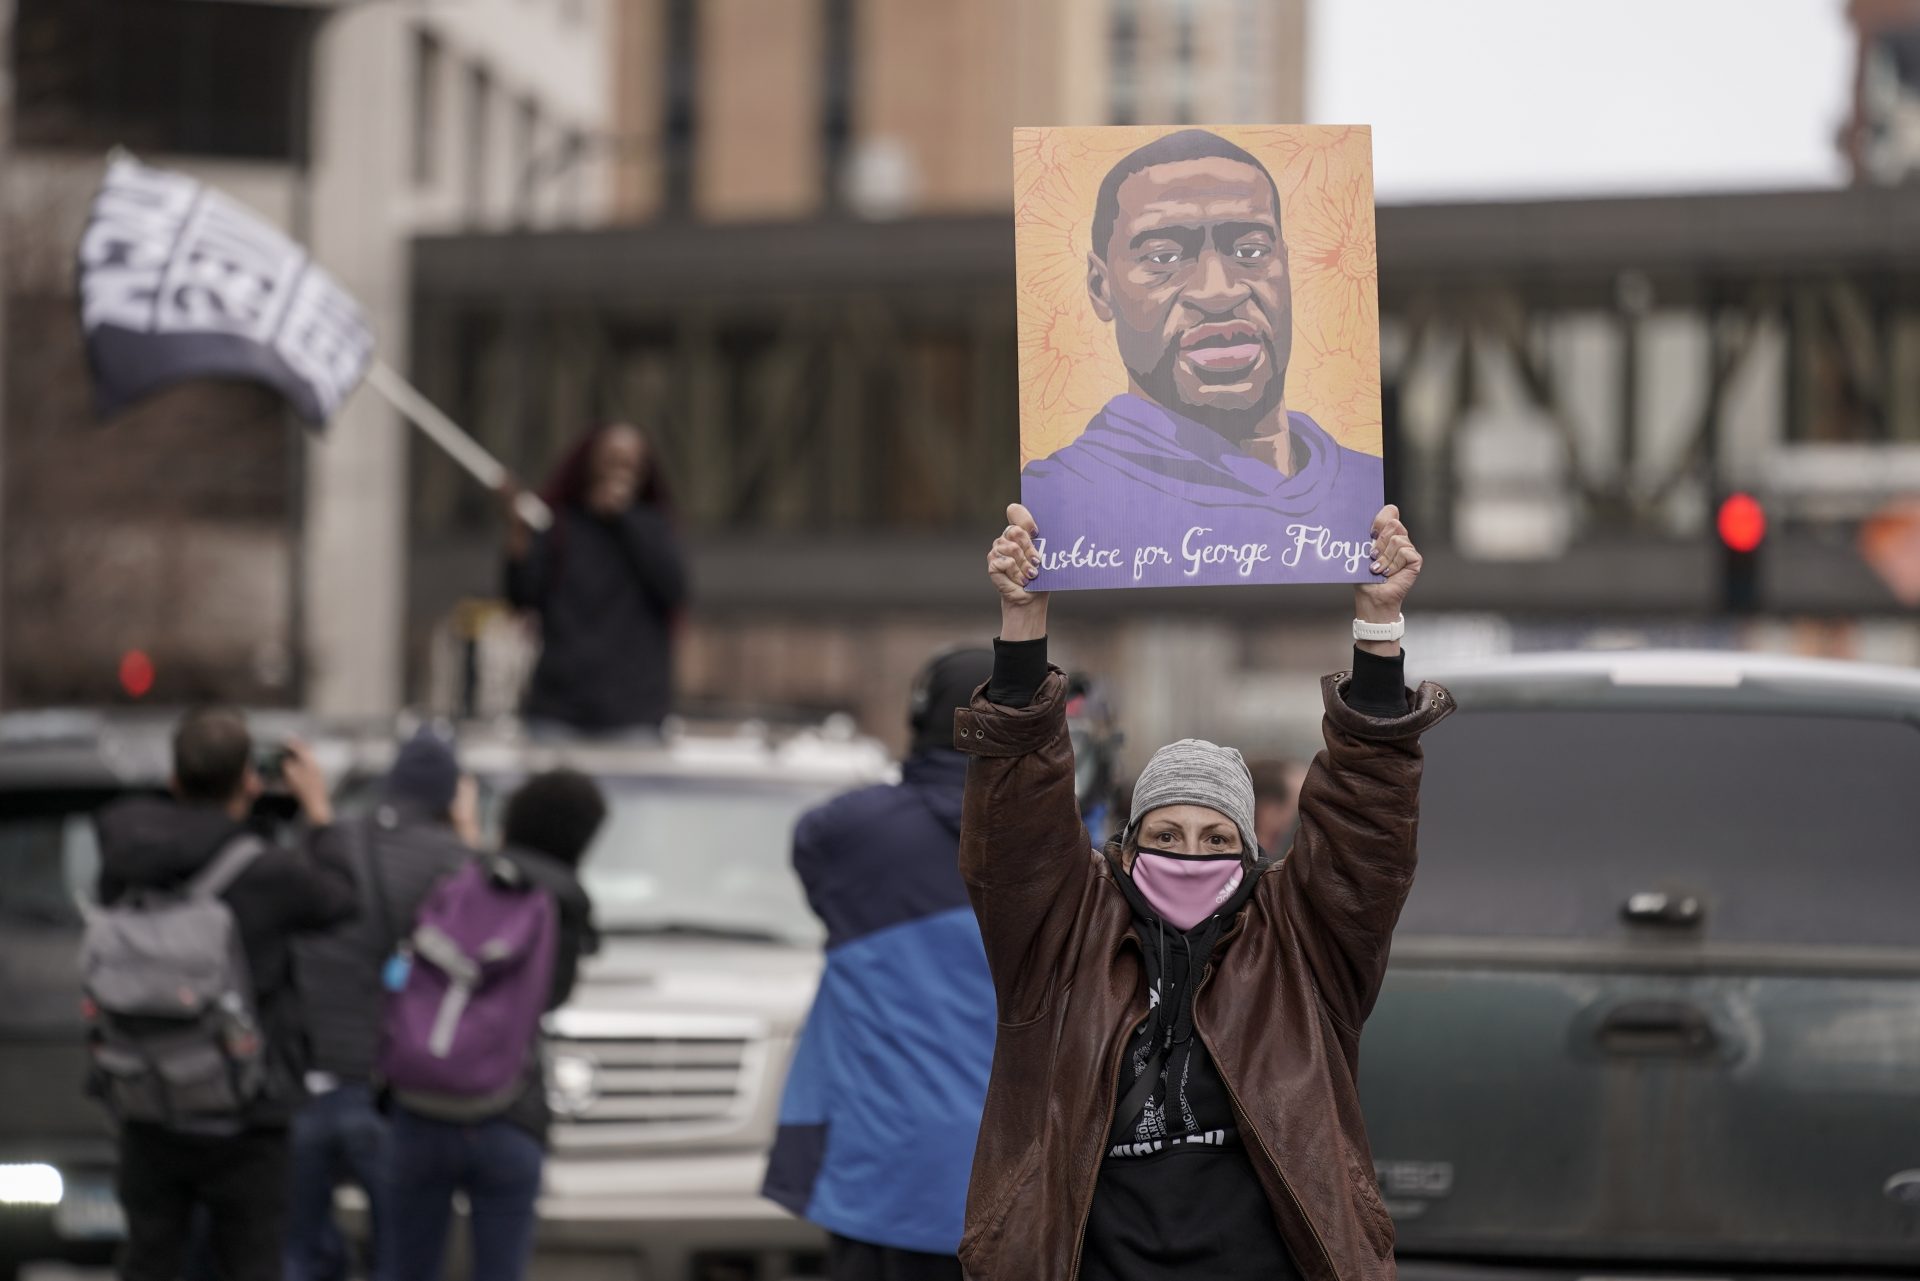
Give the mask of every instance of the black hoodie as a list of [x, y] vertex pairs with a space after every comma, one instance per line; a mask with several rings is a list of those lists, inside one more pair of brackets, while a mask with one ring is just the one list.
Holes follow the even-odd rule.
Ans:
[[[598, 952], [600, 940], [593, 918], [592, 902], [579, 879], [577, 869], [551, 857], [530, 850], [508, 847], [502, 853], [524, 873], [530, 883], [554, 896], [557, 912], [557, 934], [555, 963], [547, 1010], [559, 1009], [571, 996], [583, 958]], [[545, 1054], [538, 1055], [527, 1085], [506, 1112], [504, 1118], [546, 1145], [551, 1122], [544, 1067]]]
[[[307, 1034], [292, 971], [291, 936], [325, 930], [356, 915], [355, 883], [340, 830], [330, 825], [311, 832], [305, 854], [272, 845], [231, 884], [223, 897], [234, 916], [245, 949], [259, 1016], [269, 1049], [269, 1087], [249, 1110], [246, 1119], [250, 1128], [284, 1128], [302, 1093], [300, 1082], [308, 1062]], [[103, 809], [97, 820], [102, 861], [98, 889], [101, 903], [111, 905], [136, 888], [176, 889], [192, 878], [244, 828], [219, 806], [137, 796]]]
[[512, 604], [540, 615], [542, 648], [526, 697], [525, 714], [589, 732], [658, 725], [670, 710], [674, 619], [687, 595], [686, 572], [667, 516], [652, 507], [636, 506], [615, 518], [603, 518], [575, 506], [557, 509], [554, 528], [535, 537], [526, 558], [506, 564], [506, 595]]
[[1087, 1223], [1080, 1281], [1137, 1281], [1189, 1277], [1220, 1281], [1279, 1281], [1299, 1275], [1277, 1230], [1270, 1206], [1238, 1134], [1238, 1125], [1226, 1087], [1193, 1026], [1193, 998], [1217, 942], [1254, 890], [1266, 861], [1252, 862], [1237, 891], [1215, 914], [1184, 933], [1160, 919], [1137, 889], [1113, 847], [1114, 879], [1133, 909], [1135, 929], [1144, 953], [1150, 1002], [1148, 1018], [1134, 1031], [1120, 1069], [1115, 1115]]

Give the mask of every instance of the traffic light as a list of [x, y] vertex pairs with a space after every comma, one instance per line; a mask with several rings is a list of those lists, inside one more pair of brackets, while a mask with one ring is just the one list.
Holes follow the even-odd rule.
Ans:
[[149, 655], [142, 649], [130, 649], [122, 655], [118, 665], [118, 681], [123, 692], [131, 699], [138, 700], [147, 696], [152, 690], [155, 679], [155, 667]]
[[1716, 528], [1721, 546], [1721, 605], [1725, 612], [1743, 614], [1757, 613], [1760, 601], [1760, 559], [1767, 532], [1767, 520], [1764, 506], [1751, 494], [1736, 492], [1725, 497], [1719, 505], [1716, 516]]

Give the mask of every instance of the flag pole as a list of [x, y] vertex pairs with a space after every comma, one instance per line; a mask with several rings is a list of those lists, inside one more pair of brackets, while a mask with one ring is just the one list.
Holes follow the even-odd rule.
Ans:
[[[472, 476], [490, 489], [498, 490], [512, 478], [504, 465], [389, 365], [376, 357], [370, 364], [365, 382]], [[515, 495], [515, 512], [533, 529], [543, 531], [552, 526], [552, 510], [536, 495], [523, 489]]]

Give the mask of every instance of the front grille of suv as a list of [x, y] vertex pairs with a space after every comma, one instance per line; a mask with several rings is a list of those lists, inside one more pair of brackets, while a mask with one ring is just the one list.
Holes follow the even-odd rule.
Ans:
[[556, 1118], [555, 1145], [574, 1149], [715, 1139], [739, 1129], [750, 1117], [765, 1055], [764, 1033], [744, 1020], [566, 1011], [555, 1018], [548, 1046], [549, 1100]]

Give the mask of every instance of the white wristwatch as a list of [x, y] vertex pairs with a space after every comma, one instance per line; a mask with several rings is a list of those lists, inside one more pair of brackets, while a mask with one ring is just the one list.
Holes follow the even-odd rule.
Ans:
[[1377, 623], [1367, 622], [1356, 618], [1353, 622], [1353, 637], [1355, 641], [1399, 641], [1405, 634], [1404, 616], [1400, 616], [1390, 623]]

